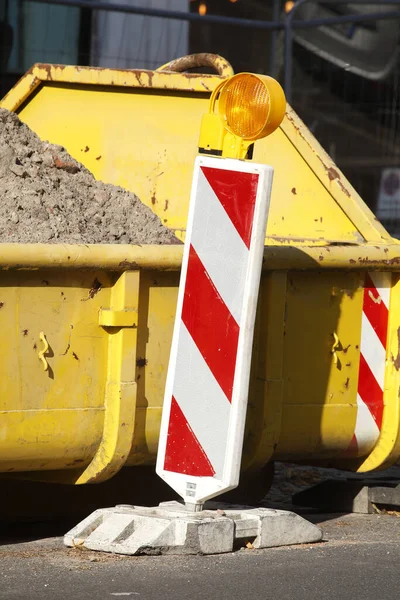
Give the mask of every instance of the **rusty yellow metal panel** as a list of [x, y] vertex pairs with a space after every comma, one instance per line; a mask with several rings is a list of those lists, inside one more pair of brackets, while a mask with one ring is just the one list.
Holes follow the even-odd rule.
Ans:
[[[0, 453], [0, 471], [71, 468], [87, 464], [100, 441], [104, 414], [105, 375], [104, 370], [107, 364], [108, 335], [98, 327], [97, 314], [102, 302], [109, 304], [109, 292], [113, 279], [107, 273], [95, 271], [69, 273], [68, 278], [60, 271], [3, 271], [0, 284], [0, 321], [5, 343], [1, 344], [0, 353], [3, 375], [0, 379], [0, 412], [1, 418]], [[49, 346], [43, 357], [48, 367], [45, 371], [39, 355], [45, 348], [41, 335], [42, 332]]]
[[[193, 165], [197, 150], [201, 119], [207, 109], [210, 92], [224, 79], [218, 76], [146, 71], [123, 71], [82, 67], [62, 67], [51, 65], [36, 65], [4, 99], [0, 105], [16, 112], [41, 138], [64, 146], [99, 179], [124, 187], [136, 193], [179, 237], [184, 238]], [[385, 231], [293, 111], [289, 108], [280, 130], [255, 144], [254, 160], [274, 165], [275, 172], [267, 239], [268, 244], [289, 244], [324, 245], [341, 242], [358, 244], [365, 240], [381, 243], [390, 239]]]
[[[124, 464], [134, 465], [154, 462], [157, 448], [163, 398], [179, 280], [178, 267], [172, 272], [153, 271], [125, 271], [120, 274], [110, 272], [67, 268], [73, 259], [73, 247], [63, 246], [66, 251], [64, 268], [25, 270], [10, 261], [0, 280], [0, 324], [7, 343], [1, 346], [0, 355], [6, 376], [0, 378], [0, 414], [1, 424], [0, 447], [0, 472], [40, 471], [42, 479], [80, 484], [108, 479]], [[45, 371], [39, 355], [45, 348], [41, 333], [49, 345], [43, 356], [47, 367]], [[42, 247], [38, 244], [32, 251], [37, 253]]]
[[[107, 296], [112, 280], [107, 273], [89, 272], [72, 273], [66, 278], [62, 272], [43, 271], [39, 272], [3, 272], [1, 278], [0, 299], [1, 303], [0, 322], [5, 342], [0, 349], [1, 363], [5, 371], [13, 377], [0, 377], [0, 409], [31, 410], [58, 408], [61, 404], [64, 408], [101, 408], [104, 391], [103, 371], [107, 355], [107, 336], [98, 326], [98, 312], [101, 301], [107, 303]], [[50, 346], [45, 355], [49, 368], [45, 372], [38, 356], [43, 344], [38, 335], [43, 331]], [[68, 388], [72, 378], [81, 392], [78, 396], [70, 394]], [[93, 365], [90, 372], [83, 368], [83, 357]], [[36, 391], [32, 395], [32, 384]]]
[[[25, 269], [31, 264], [35, 270], [25, 270], [17, 245], [4, 245], [1, 249], [3, 269], [0, 290], [0, 321], [10, 345], [2, 345], [1, 356], [4, 373], [14, 373], [2, 378], [0, 471], [41, 471], [40, 477], [49, 479], [81, 483], [100, 480], [110, 476], [122, 465], [152, 464], [155, 458], [179, 280], [180, 247], [161, 262], [161, 248], [100, 246], [79, 247], [31, 246]], [[340, 271], [326, 270], [264, 271], [261, 284], [243, 465], [247, 468], [257, 468], [272, 458], [319, 460], [343, 457], [354, 432], [362, 294], [363, 271], [352, 269]], [[384, 420], [383, 449], [373, 464], [383, 464], [399, 458], [398, 346], [396, 309], [391, 317], [391, 358], [386, 404], [389, 409]], [[45, 356], [50, 368], [46, 372], [37, 354], [41, 351], [40, 332], [44, 332], [50, 348]], [[93, 270], [104, 252], [110, 252], [106, 269]], [[125, 314], [137, 311], [137, 325], [125, 321]], [[399, 299], [397, 282], [392, 302], [395, 310]], [[114, 320], [102, 323], [102, 314], [115, 314]], [[54, 256], [53, 268], [43, 269], [50, 256]], [[124, 271], [133, 262], [141, 271]], [[318, 268], [318, 257], [305, 256], [309, 263], [312, 259]], [[158, 255], [163, 271], [154, 268]]]
[[256, 144], [254, 160], [258, 162], [274, 164], [274, 181], [268, 225], [266, 243], [271, 244], [278, 243], [285, 244], [309, 244], [313, 243], [325, 245], [331, 242], [361, 243], [364, 239], [362, 234], [339, 204], [335, 202], [325, 180], [317, 176], [296, 147], [285, 134], [282, 128]]
[[137, 366], [136, 377], [138, 389], [135, 429], [131, 452], [127, 462], [128, 465], [143, 464], [150, 464], [154, 463], [157, 450], [163, 400], [176, 306], [179, 281], [179, 273], [165, 273], [154, 271], [147, 271], [142, 273], [139, 301], [139, 311], [137, 353]]
[[284, 456], [294, 451], [302, 458], [312, 455], [322, 458], [331, 457], [346, 451], [350, 444], [354, 432], [357, 412], [357, 397], [361, 331], [361, 317], [363, 301], [363, 276], [357, 272], [313, 273], [303, 273], [289, 272], [288, 277], [285, 320], [283, 413], [280, 439], [277, 448], [277, 454]]

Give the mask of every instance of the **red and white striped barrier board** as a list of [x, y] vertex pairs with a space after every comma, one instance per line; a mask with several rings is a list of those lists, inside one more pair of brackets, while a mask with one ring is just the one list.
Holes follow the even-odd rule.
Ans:
[[176, 317], [165, 394], [156, 471], [189, 504], [201, 505], [204, 501], [238, 485], [247, 401], [254, 325], [273, 172], [272, 167], [230, 159], [198, 157], [195, 166]]
[[357, 401], [357, 417], [354, 435], [349, 450], [352, 453], [363, 455], [370, 452], [378, 440], [381, 431], [384, 400], [384, 384], [389, 310], [391, 277], [389, 273], [371, 272], [365, 275], [360, 348], [360, 358]]

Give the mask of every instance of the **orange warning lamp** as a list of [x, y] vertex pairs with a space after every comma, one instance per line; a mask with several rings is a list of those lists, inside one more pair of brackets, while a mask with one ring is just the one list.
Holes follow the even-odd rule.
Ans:
[[282, 88], [277, 81], [270, 77], [244, 73], [233, 76], [221, 89], [219, 97], [218, 110], [227, 130], [231, 133], [244, 139], [253, 141], [269, 135], [279, 126], [285, 114], [286, 102]]
[[200, 152], [235, 158], [247, 158], [249, 147], [256, 141], [273, 133], [282, 122], [286, 109], [286, 101], [284, 93], [278, 82], [269, 76], [246, 73], [239, 73], [222, 82], [213, 92], [210, 99], [209, 113], [203, 117], [199, 143]]

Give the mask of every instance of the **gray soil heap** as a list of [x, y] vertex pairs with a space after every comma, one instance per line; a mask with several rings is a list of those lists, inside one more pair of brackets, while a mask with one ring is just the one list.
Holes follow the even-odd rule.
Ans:
[[179, 242], [172, 232], [163, 226], [159, 218], [132, 193], [119, 187], [97, 181], [89, 171], [69, 155], [64, 148], [44, 142], [12, 113], [4, 109], [0, 109], [0, 243], [109, 243], [150, 244], [170, 244]]

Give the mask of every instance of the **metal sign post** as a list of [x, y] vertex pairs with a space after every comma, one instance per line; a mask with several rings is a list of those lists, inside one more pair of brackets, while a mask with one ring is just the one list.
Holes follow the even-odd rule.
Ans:
[[272, 167], [231, 159], [198, 157], [196, 161], [174, 331], [165, 394], [156, 471], [184, 500], [194, 510], [201, 510], [204, 501], [238, 486], [246, 412], [254, 326], [273, 173]]

